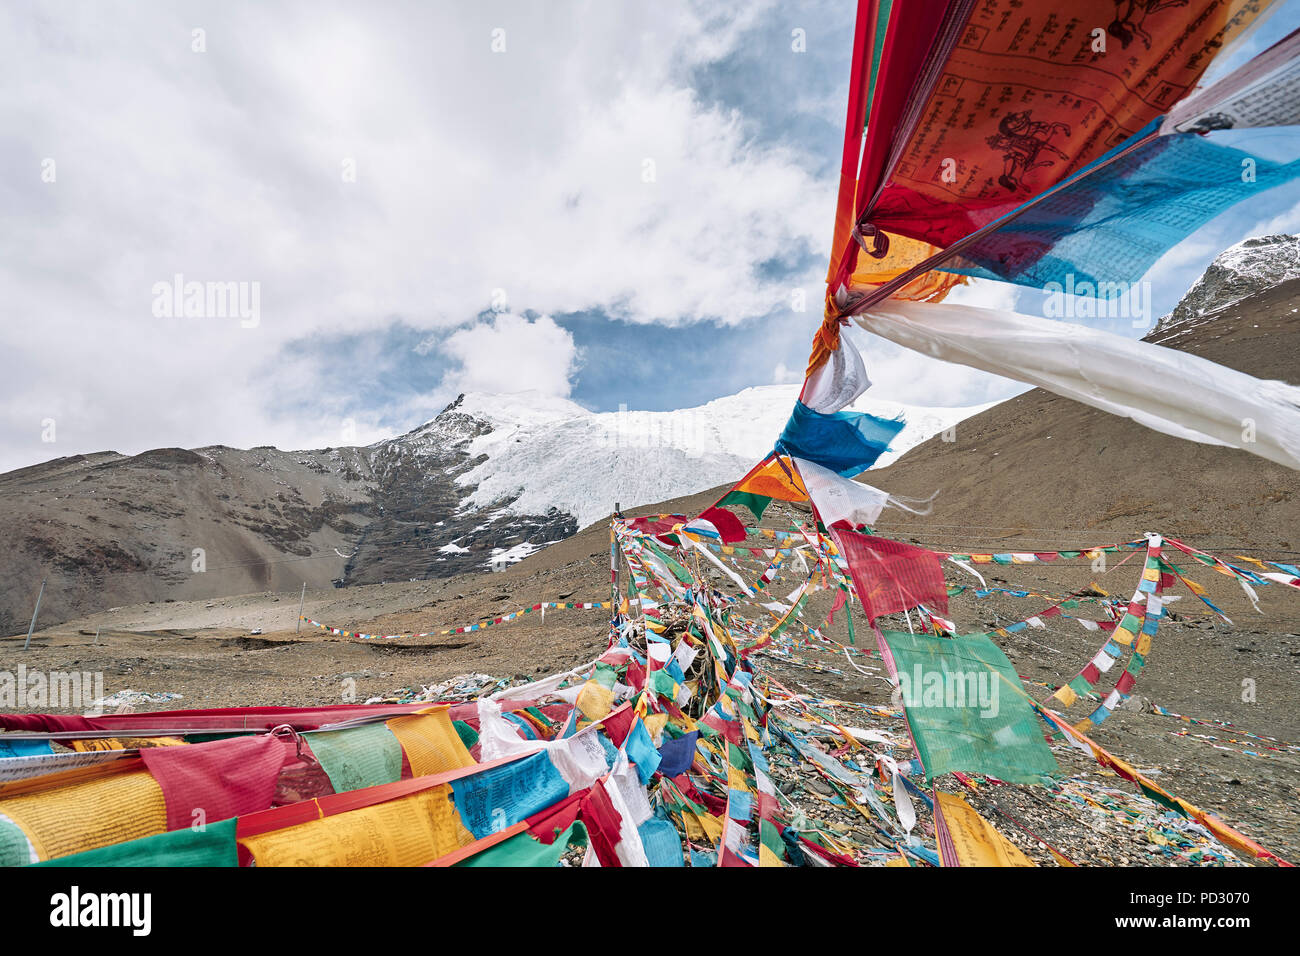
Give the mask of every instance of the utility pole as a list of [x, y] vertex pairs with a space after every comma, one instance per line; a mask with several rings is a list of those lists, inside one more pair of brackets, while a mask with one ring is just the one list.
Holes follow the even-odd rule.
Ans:
[[300, 598], [300, 603], [297, 624], [297, 633], [301, 632], [302, 615], [305, 598], [306, 581], [303, 582]]
[[26, 639], [24, 647], [25, 651], [29, 649], [42, 598], [46, 583], [46, 579], [43, 579], [41, 585]]

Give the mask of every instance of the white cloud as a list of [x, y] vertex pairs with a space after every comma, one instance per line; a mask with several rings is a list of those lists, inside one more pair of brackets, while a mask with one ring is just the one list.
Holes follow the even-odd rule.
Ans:
[[441, 348], [444, 352], [461, 363], [461, 369], [446, 376], [444, 383], [461, 391], [495, 393], [534, 391], [550, 396], [567, 397], [572, 389], [571, 377], [578, 367], [579, 357], [572, 334], [559, 326], [547, 315], [534, 320], [511, 314], [500, 314], [450, 335]]
[[803, 371], [787, 367], [784, 361], [777, 363], [773, 369], [771, 383], [774, 384], [784, 384], [801, 383], [803, 380]]
[[955, 287], [944, 299], [945, 303], [1008, 311], [1015, 311], [1017, 300], [1021, 292], [1020, 288], [1010, 283], [987, 279], [972, 279], [967, 285]]
[[1278, 214], [1257, 224], [1254, 228], [1249, 231], [1249, 236], [1262, 236], [1288, 234], [1289, 235], [1300, 234], [1300, 205], [1284, 210]]
[[[698, 5], [682, 0], [645, 8], [620, 4], [210, 6], [201, 14], [165, 3], [71, 2], [47, 9], [12, 5], [0, 10], [0, 53], [10, 77], [0, 88], [0, 122], [9, 134], [0, 158], [0, 198], [9, 226], [0, 237], [0, 282], [6, 289], [0, 339], [9, 393], [23, 397], [0, 408], [0, 470], [75, 451], [215, 443], [301, 446], [331, 434], [350, 384], [324, 376], [309, 354], [284, 357], [289, 344], [379, 332], [395, 320], [439, 336], [478, 315], [503, 288], [513, 310], [548, 314], [598, 308], [630, 321], [684, 324], [711, 317], [732, 324], [787, 303], [790, 283], [815, 286], [821, 276], [764, 278], [759, 263], [823, 246], [832, 216], [834, 184], [812, 176], [794, 153], [754, 144], [744, 117], [701, 103], [690, 89], [690, 68], [723, 58], [769, 4]], [[193, 280], [260, 282], [262, 322], [253, 330], [224, 319], [155, 319], [150, 312], [153, 285], [180, 273]], [[314, 384], [332, 392], [325, 413], [283, 414], [283, 395]], [[41, 419], [60, 420], [56, 446], [40, 444]], [[506, 29], [507, 51], [491, 52], [492, 29]], [[194, 27], [206, 30], [206, 52], [191, 51]], [[40, 179], [46, 158], [55, 160], [55, 182]], [[471, 381], [493, 377], [466, 367]]]

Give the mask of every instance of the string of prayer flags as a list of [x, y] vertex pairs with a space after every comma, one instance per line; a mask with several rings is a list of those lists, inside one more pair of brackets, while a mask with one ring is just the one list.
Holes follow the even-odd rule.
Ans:
[[1128, 661], [1111, 691], [1089, 716], [1079, 723], [1078, 728], [1083, 731], [1101, 723], [1121, 704], [1130, 697], [1138, 675], [1143, 667], [1164, 611], [1162, 596], [1168, 576], [1162, 569], [1161, 551], [1162, 538], [1155, 534], [1148, 536], [1148, 545], [1142, 575], [1124, 614], [1110, 632], [1105, 643], [1076, 676], [1056, 690], [1050, 699], [1066, 709], [1079, 699], [1089, 697], [1100, 681], [1101, 675], [1110, 671], [1126, 649], [1131, 652]]
[[546, 609], [608, 609], [613, 606], [613, 602], [542, 602], [507, 614], [475, 623], [436, 631], [406, 634], [376, 634], [361, 632], [330, 626], [304, 616], [300, 619], [308, 625], [335, 635], [364, 640], [390, 640], [447, 636], [475, 632], [497, 624], [506, 623], [516, 620], [527, 614], [541, 612], [544, 619]]
[[[1058, 784], [1059, 771], [1034, 712], [1161, 807], [1198, 822], [1191, 862], [1224, 860], [1229, 849], [1280, 863], [1275, 855], [1086, 742], [1081, 730], [1035, 702], [989, 634], [962, 635], [939, 598], [963, 591], [945, 586], [936, 552], [810, 520], [789, 530], [751, 529], [736, 543], [680, 515], [664, 528], [616, 517], [611, 523], [613, 567], [625, 561], [627, 601], [613, 619], [606, 651], [584, 665], [513, 687], [482, 674], [438, 688], [459, 701], [296, 708], [255, 707], [115, 715], [4, 715], [0, 722], [26, 733], [0, 762], [0, 863], [64, 861], [74, 865], [557, 865], [580, 853], [585, 866], [1024, 865], [1028, 862], [997, 826], [1007, 814], [987, 819], [961, 798], [920, 789], [944, 773], [984, 775], [991, 783]], [[877, 629], [881, 661], [898, 688], [901, 710], [787, 688], [774, 664], [869, 679], [882, 676], [864, 652], [835, 640], [803, 617], [821, 590], [852, 626], [856, 595], [869, 619], [918, 607], [923, 625], [917, 633]], [[1102, 603], [1115, 620], [1091, 623], [1107, 637], [1077, 680], [1090, 692], [1104, 674], [1116, 675], [1114, 700], [1128, 694], [1164, 611], [1164, 591], [1178, 580], [1151, 535], [1137, 588], [1128, 604]], [[1049, 624], [1081, 600], [1068, 598], [995, 632], [1006, 635]], [[771, 458], [772, 480], [802, 490], [817, 466]], [[1253, 586], [1269, 582], [1265, 565], [1195, 558]], [[1007, 564], [1092, 555], [1092, 551], [991, 554], [978, 563]], [[55, 754], [42, 733], [72, 744], [109, 738], [127, 749]], [[855, 815], [871, 838], [815, 818], [817, 805]], [[782, 569], [798, 572], [795, 588], [779, 602], [763, 594]], [[822, 781], [816, 792], [786, 787], [791, 760]], [[834, 655], [851, 673], [813, 659], [815, 650]], [[1007, 587], [996, 592], [1013, 597], [1047, 596]], [[883, 733], [870, 720], [902, 721]], [[201, 811], [207, 829], [190, 827]]]

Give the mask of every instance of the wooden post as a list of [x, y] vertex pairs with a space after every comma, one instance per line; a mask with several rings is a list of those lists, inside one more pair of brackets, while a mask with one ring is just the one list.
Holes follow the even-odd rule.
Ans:
[[305, 599], [306, 582], [304, 582], [302, 586], [302, 591], [300, 595], [300, 603], [297, 622], [297, 633], [301, 632], [302, 615]]
[[43, 579], [38, 594], [35, 607], [24, 646], [25, 651], [29, 649], [42, 598], [46, 583], [46, 579]]

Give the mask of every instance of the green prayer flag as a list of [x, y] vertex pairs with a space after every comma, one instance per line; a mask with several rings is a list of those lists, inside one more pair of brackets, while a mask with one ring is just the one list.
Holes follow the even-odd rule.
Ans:
[[400, 780], [403, 754], [400, 743], [384, 723], [374, 723], [344, 730], [308, 733], [304, 735], [335, 790], [340, 793]]
[[556, 867], [571, 845], [585, 849], [588, 839], [586, 828], [580, 821], [575, 821], [566, 831], [558, 836], [552, 844], [545, 844], [528, 833], [521, 833], [454, 865], [461, 867]]
[[1170, 810], [1175, 812], [1184, 817], [1188, 816], [1186, 811], [1177, 803], [1164, 794], [1150, 787], [1139, 780], [1137, 782], [1140, 790], [1145, 796]]
[[479, 733], [469, 724], [462, 720], [453, 720], [453, 726], [462, 742], [467, 749], [470, 749], [478, 743], [479, 739]]
[[8, 819], [0, 819], [0, 866], [17, 866], [30, 864], [32, 858], [30, 842], [23, 831], [18, 826]]
[[1059, 770], [1012, 666], [998, 646], [985, 634], [964, 635], [948, 639], [922, 634], [882, 631], [896, 664], [907, 718], [928, 780], [953, 770], [984, 774], [1015, 783], [1041, 783], [1041, 775]]
[[657, 693], [670, 698], [674, 695], [677, 683], [664, 669], [661, 668], [650, 673], [647, 683], [647, 687]]
[[761, 844], [783, 861], [787, 859], [787, 850], [783, 840], [775, 824], [766, 819], [759, 819], [759, 835]]
[[46, 867], [234, 867], [238, 865], [236, 842], [237, 817], [206, 825], [200, 832], [188, 827], [45, 861], [36, 865]]
[[1093, 687], [1081, 673], [1068, 682], [1068, 686], [1080, 697], [1087, 698], [1093, 691]]
[[741, 505], [749, 509], [754, 515], [757, 520], [761, 520], [763, 513], [773, 499], [769, 497], [746, 492], [732, 491], [719, 501], [719, 506], [734, 505]]

